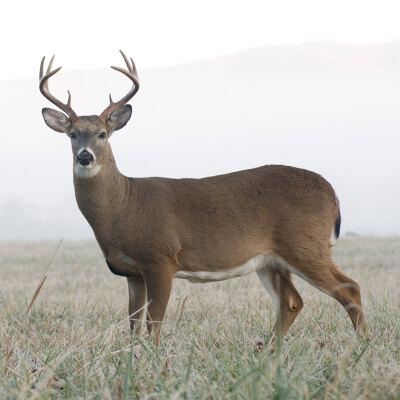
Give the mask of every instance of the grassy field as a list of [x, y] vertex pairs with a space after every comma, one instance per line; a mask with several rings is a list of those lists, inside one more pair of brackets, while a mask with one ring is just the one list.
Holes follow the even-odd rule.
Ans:
[[223, 282], [202, 285], [176, 280], [163, 327], [160, 347], [156, 349], [150, 337], [132, 338], [128, 328], [127, 313], [127, 284], [124, 278], [114, 276], [108, 270], [95, 242], [64, 242], [51, 263], [43, 286], [28, 314], [27, 310], [57, 242], [0, 242], [0, 316], [0, 399], [51, 399], [56, 398], [79, 399], [312, 399], [400, 399], [400, 239], [344, 238], [335, 246], [334, 257], [341, 269], [361, 285], [364, 306], [371, 342], [356, 338], [348, 316], [339, 304], [301, 280], [294, 279], [306, 306], [283, 341], [281, 348], [272, 353], [269, 344], [260, 351], [257, 343], [268, 341], [276, 317], [271, 300], [255, 275]]

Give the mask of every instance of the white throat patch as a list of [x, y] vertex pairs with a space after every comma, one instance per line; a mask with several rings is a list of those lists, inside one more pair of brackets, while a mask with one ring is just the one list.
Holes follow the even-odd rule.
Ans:
[[77, 177], [85, 179], [93, 177], [99, 173], [101, 169], [101, 165], [97, 164], [89, 167], [90, 166], [82, 166], [82, 165], [78, 163], [74, 165], [74, 173]]

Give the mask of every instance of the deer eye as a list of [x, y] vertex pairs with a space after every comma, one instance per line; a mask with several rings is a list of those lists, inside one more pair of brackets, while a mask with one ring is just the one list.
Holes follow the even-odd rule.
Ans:
[[73, 139], [77, 139], [77, 134], [74, 132], [73, 131], [70, 135], [70, 138]]
[[105, 132], [101, 132], [98, 137], [100, 139], [105, 139], [107, 135], [106, 134]]

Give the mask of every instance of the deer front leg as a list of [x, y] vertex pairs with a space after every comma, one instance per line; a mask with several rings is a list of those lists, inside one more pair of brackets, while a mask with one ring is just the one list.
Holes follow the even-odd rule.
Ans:
[[155, 332], [157, 346], [159, 343], [159, 339], [161, 327], [170, 295], [172, 286], [173, 274], [171, 270], [165, 268], [165, 266], [159, 266], [150, 269], [145, 275], [145, 281], [147, 290], [148, 308], [147, 312], [148, 316], [147, 321], [147, 326], [149, 334], [153, 331]]
[[131, 277], [127, 277], [129, 294], [129, 309], [130, 327], [132, 331], [136, 328], [137, 335], [140, 333], [141, 321], [141, 317], [143, 313], [146, 300], [146, 288], [144, 280], [141, 278]]

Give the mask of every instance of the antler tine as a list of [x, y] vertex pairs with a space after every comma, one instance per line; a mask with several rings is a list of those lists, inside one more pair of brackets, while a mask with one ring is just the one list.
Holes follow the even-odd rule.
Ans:
[[77, 114], [73, 110], [71, 106], [71, 95], [68, 90], [68, 100], [66, 104], [62, 102], [53, 96], [50, 92], [48, 88], [48, 82], [49, 78], [56, 74], [62, 67], [61, 66], [53, 70], [52, 69], [53, 62], [55, 57], [54, 54], [50, 61], [45, 76], [44, 73], [44, 67], [45, 57], [42, 58], [40, 67], [39, 78], [39, 87], [42, 94], [51, 102], [67, 114], [70, 119], [74, 121], [78, 118]]
[[[134, 62], [132, 58], [128, 58], [121, 49], [120, 52], [121, 53], [123, 57], [127, 67], [130, 73], [136, 77], [138, 80], [137, 74], [136, 67]], [[115, 67], [111, 67], [115, 69], [117, 68]], [[130, 63], [129, 61], [130, 59]]]
[[124, 59], [126, 65], [128, 69], [129, 71], [130, 69], [130, 65], [129, 61], [127, 57], [121, 49], [120, 52]]
[[69, 90], [67, 90], [68, 94], [68, 98], [67, 103], [68, 106], [71, 106], [71, 94]]
[[46, 73], [47, 74], [49, 74], [51, 71], [53, 63], [55, 57], [55, 53], [50, 60]]
[[130, 58], [132, 70], [132, 72], [138, 79], [137, 73], [136, 66], [132, 58]]
[[41, 61], [39, 75], [39, 80], [41, 80], [43, 76], [43, 69], [45, 58], [45, 56], [44, 56]]
[[120, 67], [111, 66], [111, 68], [122, 73], [132, 80], [133, 84], [129, 92], [117, 102], [113, 102], [111, 95], [110, 93], [109, 97], [110, 101], [110, 105], [101, 113], [100, 118], [105, 119], [114, 111], [129, 101], [136, 93], [139, 89], [139, 81], [135, 65], [131, 57], [130, 59], [131, 63], [130, 63], [128, 58], [121, 49], [120, 52], [125, 62], [127, 69], [124, 69]]

